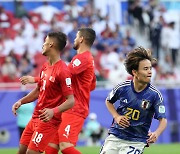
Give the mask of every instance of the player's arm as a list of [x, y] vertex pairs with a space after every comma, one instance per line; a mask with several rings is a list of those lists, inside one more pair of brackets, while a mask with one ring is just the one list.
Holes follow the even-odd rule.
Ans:
[[127, 117], [123, 115], [119, 115], [116, 110], [113, 104], [106, 99], [106, 106], [109, 111], [112, 115], [114, 119], [117, 123], [118, 124], [122, 127], [124, 128], [129, 127], [130, 124]]
[[157, 94], [156, 99], [154, 103], [154, 107], [155, 111], [154, 109], [155, 113], [154, 118], [159, 120], [159, 125], [157, 129], [155, 130], [157, 131], [151, 132], [148, 134], [149, 138], [147, 141], [147, 143], [155, 143], [162, 132], [163, 132], [167, 125], [166, 114], [165, 116], [166, 111], [165, 107], [163, 103], [163, 98], [161, 94], [162, 93]]
[[24, 76], [19, 79], [22, 84], [25, 85], [29, 83], [31, 84], [36, 83], [40, 80], [40, 77], [26, 76]]
[[149, 140], [148, 138], [147, 143], [155, 143], [156, 142], [158, 138], [165, 129], [167, 125], [167, 119], [163, 118], [159, 119], [159, 125], [157, 129], [155, 129], [157, 130], [153, 132], [149, 132], [148, 137], [149, 135]]
[[17, 110], [21, 105], [29, 103], [34, 101], [38, 98], [39, 94], [39, 88], [38, 85], [35, 89], [30, 92], [30, 93], [19, 100], [12, 106], [12, 113], [13, 111], [14, 115], [17, 115], [17, 111], [16, 113]]
[[59, 114], [73, 107], [74, 105], [75, 100], [74, 99], [73, 91], [71, 85], [71, 80], [70, 76], [71, 76], [69, 71], [67, 67], [63, 67], [65, 68], [61, 70], [61, 72], [57, 78], [58, 78], [60, 83], [63, 96], [66, 98], [66, 101], [62, 103], [58, 106], [52, 109], [48, 109], [46, 108], [40, 111], [41, 112], [40, 119], [44, 121], [48, 121], [54, 116], [57, 114]]
[[42, 113], [39, 117], [40, 117], [40, 120], [44, 121], [48, 121], [55, 115], [63, 112], [73, 107], [75, 102], [74, 97], [74, 95], [67, 95], [66, 97], [66, 101], [60, 105], [52, 109], [48, 109], [46, 108], [42, 110], [39, 111]]
[[85, 57], [80, 57], [73, 59], [68, 65], [69, 71], [70, 69], [71, 74], [78, 74], [84, 71], [88, 68], [90, 64], [89, 60]]

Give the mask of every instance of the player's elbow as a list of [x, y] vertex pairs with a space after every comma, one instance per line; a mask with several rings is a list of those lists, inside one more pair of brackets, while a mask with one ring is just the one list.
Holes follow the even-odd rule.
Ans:
[[159, 119], [160, 123], [164, 128], [165, 129], [167, 125], [167, 119], [165, 118], [161, 118], [163, 119]]
[[69, 104], [68, 102], [69, 106], [69, 108], [72, 108], [74, 106], [75, 102], [74, 96], [72, 95], [70, 95], [68, 99]]
[[164, 122], [165, 128], [167, 125], [167, 119], [166, 118], [162, 118], [163, 124]]
[[74, 98], [73, 98], [70, 103], [71, 108], [70, 106], [71, 109], [74, 105], [75, 103], [75, 102]]

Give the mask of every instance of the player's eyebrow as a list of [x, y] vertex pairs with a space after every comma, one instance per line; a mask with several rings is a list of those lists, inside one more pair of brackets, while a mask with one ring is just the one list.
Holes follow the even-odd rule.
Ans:
[[152, 66], [145, 66], [144, 69], [152, 68]]

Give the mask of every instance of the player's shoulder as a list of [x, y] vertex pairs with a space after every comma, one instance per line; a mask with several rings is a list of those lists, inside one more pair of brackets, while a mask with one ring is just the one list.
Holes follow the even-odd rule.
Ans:
[[160, 92], [157, 88], [157, 87], [150, 83], [149, 86], [149, 90], [155, 93], [160, 93]]
[[92, 54], [88, 51], [84, 52], [80, 54], [75, 55], [71, 61], [71, 63], [77, 66], [81, 65], [79, 64], [88, 63], [93, 63], [93, 58]]
[[69, 70], [68, 69], [68, 67], [66, 63], [62, 60], [61, 60], [56, 64], [56, 68], [55, 68], [57, 72], [61, 72]]
[[163, 99], [162, 96], [161, 92], [153, 85], [150, 83], [149, 88], [149, 90], [151, 94], [152, 95], [158, 96], [157, 95], [161, 98], [159, 99]]
[[42, 70], [45, 70], [49, 65], [48, 61], [47, 63], [46, 61], [42, 66]]
[[86, 51], [80, 54], [78, 54], [74, 57], [77, 58], [82, 58], [87, 59], [92, 58], [92, 53], [90, 51]]
[[126, 80], [123, 82], [121, 82], [115, 86], [113, 90], [115, 91], [121, 88], [126, 88], [130, 86], [131, 86], [131, 80]]

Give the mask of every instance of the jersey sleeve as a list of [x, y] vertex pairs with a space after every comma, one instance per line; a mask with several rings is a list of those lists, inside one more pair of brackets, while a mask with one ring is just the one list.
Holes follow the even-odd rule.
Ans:
[[40, 77], [34, 77], [35, 84], [36, 83], [38, 83], [40, 79]]
[[93, 91], [95, 89], [96, 85], [96, 75], [94, 74], [91, 86], [91, 89], [89, 90]]
[[77, 57], [73, 59], [72, 60], [68, 66], [69, 69], [72, 74], [78, 74], [82, 72], [88, 68], [89, 66], [89, 61], [86, 57], [82, 56], [84, 57], [78, 56], [80, 57]]
[[119, 99], [120, 91], [120, 89], [116, 87], [118, 86], [118, 85], [114, 88], [113, 89], [109, 94], [106, 100], [113, 104]]
[[161, 94], [159, 92], [156, 96], [156, 98], [154, 106], [155, 110], [155, 114], [154, 118], [157, 119], [166, 118], [165, 111], [166, 113], [165, 108], [165, 107], [163, 103], [163, 99]]
[[63, 95], [65, 96], [73, 94], [73, 91], [71, 85], [71, 77], [70, 73], [68, 69], [63, 69], [61, 72], [61, 73], [59, 77], [62, 91]]
[[[43, 70], [46, 68], [47, 64], [48, 63], [44, 63], [44, 64], [41, 69], [39, 76], [34, 78], [35, 80], [35, 81], [40, 88], [41, 86], [41, 79], [43, 75]], [[36, 81], [37, 81], [38, 82], [36, 82]]]

